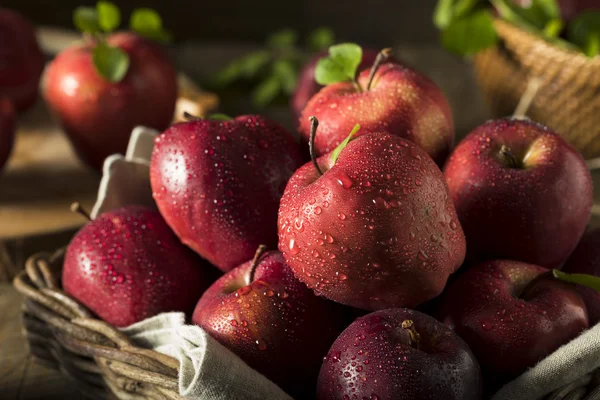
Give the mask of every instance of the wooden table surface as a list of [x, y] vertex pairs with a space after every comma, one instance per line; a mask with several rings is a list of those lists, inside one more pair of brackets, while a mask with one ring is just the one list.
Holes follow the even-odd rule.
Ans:
[[[36, 363], [29, 357], [25, 340], [21, 334], [20, 308], [21, 304], [21, 296], [7, 283], [0, 283], [0, 400], [59, 399], [77, 399], [82, 398], [71, 383], [59, 373]], [[429, 75], [441, 86], [448, 96], [455, 114], [458, 137], [488, 118], [486, 111], [469, 69], [463, 61], [449, 55], [435, 47], [400, 45], [398, 55]], [[189, 76], [202, 82], [210, 77], [216, 70], [235, 57], [246, 52], [249, 48], [235, 45], [212, 45], [184, 44], [173, 50], [172, 54], [177, 63]], [[51, 250], [66, 243], [73, 232], [68, 230], [61, 233], [28, 239], [27, 243], [35, 243], [24, 250], [21, 245], [18, 265], [34, 250]], [[263, 111], [268, 115], [279, 120], [290, 128], [294, 126], [287, 107], [276, 107]], [[224, 111], [233, 115], [252, 110], [247, 100], [235, 98]], [[596, 212], [600, 212], [600, 171], [594, 174], [595, 188]], [[10, 186], [8, 193], [4, 193], [0, 198], [8, 198], [16, 205], [22, 204], [35, 212], [36, 203], [28, 203], [23, 199], [10, 198]], [[91, 194], [95, 193], [96, 180], [92, 180], [83, 183], [86, 193]], [[17, 145], [17, 155], [27, 151], [24, 137]], [[43, 145], [45, 140], [63, 140], [60, 134], [55, 134], [51, 139], [37, 136]], [[75, 200], [66, 195], [58, 198], [66, 205]], [[19, 185], [19, 178], [15, 176], [14, 180], [9, 182], [4, 178], [4, 184]], [[76, 176], [66, 178], [62, 187], [68, 190], [67, 184], [70, 179], [81, 179]], [[594, 226], [600, 226], [600, 217], [593, 220]], [[62, 151], [70, 151], [62, 141]], [[17, 244], [24, 239], [15, 239]], [[40, 190], [32, 187], [27, 190]]]

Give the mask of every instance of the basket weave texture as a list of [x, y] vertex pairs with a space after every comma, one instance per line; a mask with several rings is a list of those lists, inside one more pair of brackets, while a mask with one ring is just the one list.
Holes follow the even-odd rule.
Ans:
[[63, 260], [64, 251], [60, 250], [52, 254], [38, 254], [28, 259], [25, 270], [14, 279], [14, 287], [25, 296], [23, 307], [23, 327], [32, 355], [39, 361], [58, 370], [75, 381], [82, 394], [92, 399], [181, 399], [178, 393], [178, 360], [152, 350], [137, 347], [119, 330], [93, 316], [91, 312], [63, 292], [60, 288], [59, 278]]
[[[37, 361], [60, 371], [75, 382], [80, 392], [87, 397], [94, 400], [115, 399], [135, 400], [142, 399], [155, 400], [184, 399], [178, 393], [178, 360], [152, 350], [137, 347], [121, 331], [97, 318], [88, 310], [61, 290], [60, 281], [64, 253], [62, 249], [52, 254], [46, 253], [36, 254], [27, 260], [25, 270], [15, 277], [13, 285], [25, 297], [23, 305], [23, 330], [30, 348], [30, 352]], [[600, 400], [600, 369], [550, 393], [544, 400]]]
[[586, 159], [600, 156], [600, 55], [590, 59], [580, 52], [555, 46], [544, 39], [502, 20], [498, 19], [494, 23], [500, 39], [499, 45], [478, 53], [474, 59], [477, 81], [496, 116], [501, 117], [512, 114], [531, 80], [538, 79], [539, 88], [527, 112], [529, 117], [548, 126], [559, 133], [583, 154]]

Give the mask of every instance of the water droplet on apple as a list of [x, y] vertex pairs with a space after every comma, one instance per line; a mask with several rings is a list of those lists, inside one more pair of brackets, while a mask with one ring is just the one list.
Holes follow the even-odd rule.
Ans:
[[484, 321], [482, 324], [482, 328], [486, 331], [490, 331], [493, 327], [493, 324], [489, 321]]
[[338, 178], [337, 181], [343, 188], [348, 189], [352, 187], [353, 183], [353, 182], [347, 175], [342, 173]]
[[411, 241], [415, 239], [416, 237], [415, 233], [414, 232], [410, 232], [409, 235], [409, 237]]
[[322, 211], [321, 207], [317, 206], [316, 208], [315, 206], [314, 212], [316, 215], [320, 215], [322, 212]]
[[337, 273], [336, 274], [338, 275], [338, 279], [341, 281], [343, 281], [347, 280], [348, 276], [342, 273], [341, 274]]
[[346, 219], [346, 215], [344, 213], [340, 212], [338, 213], [338, 217], [340, 220], [344, 220]]
[[263, 351], [267, 349], [267, 345], [265, 341], [261, 339], [257, 339], [256, 342], [257, 345], [259, 350]]
[[250, 293], [252, 290], [251, 286], [245, 286], [239, 289], [238, 288], [238, 293], [243, 296], [244, 296]]
[[274, 295], [274, 291], [270, 289], [266, 291], [265, 294], [268, 297], [273, 297]]
[[291, 238], [288, 245], [289, 249], [291, 254], [294, 255], [298, 254], [300, 250], [298, 246], [295, 242], [295, 238]]
[[412, 158], [419, 160], [421, 160], [421, 156], [420, 156], [418, 151], [416, 147], [411, 147], [409, 151], [409, 155], [410, 154]]
[[455, 221], [451, 221], [449, 225], [449, 226], [452, 230], [456, 230], [457, 228], [457, 223]]

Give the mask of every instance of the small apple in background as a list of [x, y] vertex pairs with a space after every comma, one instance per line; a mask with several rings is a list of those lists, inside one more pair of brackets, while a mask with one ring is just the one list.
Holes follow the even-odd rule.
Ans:
[[62, 275], [62, 282], [65, 292], [74, 297], [108, 323], [120, 327], [126, 326], [163, 312], [182, 311], [190, 314], [205, 289], [214, 281], [212, 268], [181, 243], [169, 228], [157, 211], [142, 206], [130, 206], [102, 214], [85, 225], [73, 238], [67, 249]]
[[7, 97], [12, 101], [17, 111], [24, 111], [34, 103], [37, 97], [39, 82], [44, 66], [44, 57], [38, 45], [33, 25], [22, 15], [10, 9], [0, 8], [0, 97]]
[[[445, 286], [448, 276], [459, 268], [465, 256], [465, 239], [441, 172], [427, 153], [412, 142], [387, 133], [371, 133], [342, 143], [336, 151], [321, 157], [306, 164], [295, 172], [287, 186], [279, 207], [279, 248], [297, 277], [320, 295], [340, 303], [367, 310], [374, 310], [395, 307], [414, 307], [440, 294]], [[313, 118], [312, 139], [315, 135], [317, 122]]]
[[[319, 60], [324, 57], [327, 57], [328, 53], [326, 51], [322, 51], [309, 60], [300, 71], [296, 88], [291, 98], [290, 105], [295, 118], [299, 119], [304, 108], [307, 103], [323, 86], [315, 81], [315, 72], [316, 66]], [[363, 48], [362, 60], [358, 68], [360, 70], [368, 68], [372, 66], [376, 59], [379, 51], [373, 49]]]
[[150, 172], [153, 195], [164, 218], [183, 242], [222, 271], [227, 271], [250, 259], [259, 245], [264, 244], [271, 248], [277, 248], [277, 209], [286, 184], [291, 175], [302, 163], [299, 146], [290, 133], [277, 123], [260, 116], [245, 115], [233, 119], [219, 120], [195, 120], [173, 125], [157, 138], [151, 161]]
[[[176, 71], [160, 45], [132, 32], [117, 33], [104, 38], [94, 31], [100, 27], [84, 25], [79, 28], [87, 33], [95, 33], [81, 44], [77, 44], [63, 51], [50, 63], [44, 78], [45, 86], [44, 95], [51, 109], [58, 117], [80, 158], [96, 170], [101, 170], [104, 159], [111, 154], [124, 153], [132, 130], [137, 124], [161, 130], [165, 129], [172, 121], [177, 97], [177, 82]], [[100, 22], [102, 13], [97, 13]], [[132, 25], [135, 18], [135, 13], [132, 17]]]
[[592, 183], [590, 173], [582, 156], [558, 135], [541, 125], [528, 121], [512, 119], [502, 119], [488, 122], [478, 127], [457, 145], [444, 168], [444, 174], [468, 243], [468, 259], [486, 259], [503, 258], [523, 261], [550, 268], [557, 267], [563, 263], [576, 246], [584, 231], [589, 219], [592, 205]]
[[0, 98], [0, 171], [6, 163], [12, 151], [14, 141], [16, 120], [16, 113], [12, 102], [7, 98]]
[[330, 57], [319, 60], [315, 72], [315, 77], [318, 83], [328, 85], [311, 98], [304, 109], [300, 121], [299, 131], [305, 140], [309, 139], [311, 126], [308, 120], [310, 116], [315, 116], [321, 123], [320, 133], [315, 142], [316, 155], [322, 155], [331, 151], [342, 142], [355, 124], [361, 124], [361, 134], [384, 131], [412, 141], [425, 150], [441, 166], [450, 151], [454, 138], [454, 127], [450, 107], [443, 93], [433, 82], [423, 75], [405, 66], [386, 61], [390, 49], [383, 50], [370, 71], [366, 70], [357, 75], [357, 70], [362, 58], [362, 52], [359, 46], [352, 44], [342, 44], [330, 47]]
[[192, 321], [203, 328], [213, 337], [238, 355], [252, 367], [293, 395], [305, 398], [314, 396], [314, 390], [322, 358], [339, 333], [343, 330], [343, 320], [340, 306], [318, 297], [296, 278], [280, 253], [274, 250], [263, 254], [265, 246], [261, 246], [253, 259], [228, 272], [213, 284], [204, 294], [198, 303]]
[[[600, 277], [600, 229], [595, 229], [584, 234], [577, 247], [569, 257], [562, 270], [567, 273], [587, 274]], [[590, 321], [590, 325], [594, 325], [600, 321], [600, 293], [592, 288], [577, 285], [577, 289], [586, 304]]]
[[577, 336], [588, 327], [588, 317], [584, 303], [573, 285], [553, 278], [545, 268], [516, 261], [498, 260], [485, 262], [472, 267], [451, 284], [444, 294], [440, 314], [441, 320], [467, 342], [480, 363], [485, 377], [493, 381], [513, 378]]
[[317, 391], [317, 400], [371, 399], [420, 400], [432, 399], [461, 400], [481, 400], [481, 372], [477, 361], [466, 343], [448, 328], [430, 316], [409, 309], [388, 309], [371, 313], [356, 320], [338, 337], [325, 358], [319, 376]]

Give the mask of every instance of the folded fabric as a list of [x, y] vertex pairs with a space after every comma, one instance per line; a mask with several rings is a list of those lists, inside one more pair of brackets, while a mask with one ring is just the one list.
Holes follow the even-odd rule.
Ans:
[[183, 313], [172, 312], [162, 314], [142, 321], [123, 329], [133, 342], [142, 347], [150, 348], [178, 359], [180, 363], [179, 384], [179, 393], [186, 398], [200, 400], [288, 400], [292, 398], [272, 382], [251, 368], [238, 357], [207, 334], [204, 330], [197, 326], [185, 325], [185, 317]]

